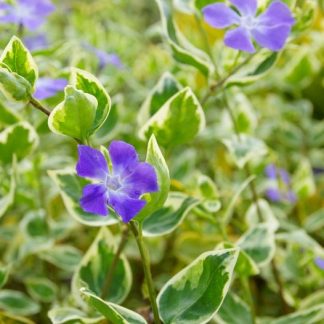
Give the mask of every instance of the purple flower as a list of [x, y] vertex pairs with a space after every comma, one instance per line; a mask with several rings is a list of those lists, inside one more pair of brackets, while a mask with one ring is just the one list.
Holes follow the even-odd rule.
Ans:
[[40, 34], [36, 35], [30, 36], [24, 38], [24, 43], [26, 46], [30, 51], [34, 51], [44, 49], [48, 47], [49, 45], [48, 40], [45, 34]]
[[278, 169], [275, 165], [269, 164], [265, 169], [265, 173], [269, 181], [269, 185], [266, 191], [266, 195], [271, 201], [275, 202], [288, 201], [294, 203], [297, 198], [295, 194], [291, 189], [291, 180], [289, 175], [286, 170], [282, 169]]
[[225, 37], [225, 45], [232, 48], [252, 53], [256, 51], [252, 39], [254, 39], [260, 46], [274, 51], [278, 51], [282, 49], [290, 33], [294, 20], [291, 11], [287, 5], [280, 1], [273, 1], [265, 12], [258, 16], [256, 15], [257, 9], [257, 0], [229, 0], [236, 7], [237, 11], [230, 8], [223, 3], [217, 3], [209, 5], [203, 8], [204, 18], [208, 24], [216, 28], [223, 29], [233, 25], [237, 27], [226, 32]]
[[39, 27], [44, 23], [47, 16], [54, 11], [55, 7], [50, 0], [17, 0], [15, 5], [11, 5], [2, 3], [0, 8], [5, 11], [1, 15], [0, 22], [5, 23], [12, 23], [17, 25], [21, 25], [26, 28], [30, 30], [35, 30]]
[[324, 259], [320, 258], [321, 257], [316, 257], [314, 261], [317, 266], [322, 270], [324, 270]]
[[83, 195], [80, 201], [82, 209], [87, 212], [104, 216], [108, 216], [108, 206], [114, 210], [122, 218], [123, 222], [128, 222], [137, 215], [146, 204], [145, 200], [140, 199], [143, 194], [158, 191], [157, 177], [153, 166], [145, 162], [140, 162], [135, 148], [131, 145], [122, 141], [113, 141], [108, 148], [113, 170], [110, 170], [104, 156], [100, 151], [84, 145], [79, 145], [78, 149], [79, 159], [76, 167], [77, 175], [97, 181], [97, 183], [86, 185], [83, 190]]
[[112, 65], [121, 70], [124, 66], [120, 58], [117, 54], [111, 53], [107, 53], [107, 52], [92, 46], [88, 44], [83, 44], [84, 48], [95, 54], [98, 60], [99, 64], [99, 69], [103, 69], [104, 68], [108, 65]]
[[41, 100], [49, 98], [55, 95], [59, 92], [63, 91], [67, 84], [68, 84], [67, 80], [62, 78], [56, 79], [49, 78], [43, 77], [44, 78], [39, 78], [36, 83], [36, 90], [34, 94], [34, 98]]

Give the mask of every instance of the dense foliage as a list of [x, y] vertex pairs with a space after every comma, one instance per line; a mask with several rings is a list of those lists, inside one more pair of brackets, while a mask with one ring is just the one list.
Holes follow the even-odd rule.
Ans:
[[0, 323], [151, 323], [304, 324], [324, 322], [324, 53], [324, 2], [320, 0], [220, 0], [90, 0], [12, 0], [0, 2], [0, 224]]

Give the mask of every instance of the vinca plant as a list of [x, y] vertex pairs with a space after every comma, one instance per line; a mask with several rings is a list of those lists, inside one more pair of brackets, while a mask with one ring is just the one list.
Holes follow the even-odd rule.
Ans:
[[70, 0], [0, 0], [0, 323], [37, 324], [49, 323], [174, 324], [301, 324], [324, 323], [324, 2], [320, 0]]

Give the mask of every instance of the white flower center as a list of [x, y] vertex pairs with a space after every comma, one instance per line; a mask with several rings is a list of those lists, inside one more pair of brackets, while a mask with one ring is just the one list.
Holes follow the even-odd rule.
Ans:
[[122, 186], [121, 181], [120, 183], [120, 178], [117, 176], [113, 176], [107, 175], [106, 181], [105, 183], [106, 187], [110, 190], [116, 191], [120, 189]]
[[253, 16], [242, 16], [241, 19], [241, 26], [249, 30], [255, 28], [258, 22], [257, 18]]

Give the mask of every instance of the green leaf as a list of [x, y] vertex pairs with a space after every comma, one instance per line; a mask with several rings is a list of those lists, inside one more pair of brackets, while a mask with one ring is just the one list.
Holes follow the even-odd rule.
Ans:
[[100, 128], [103, 124], [107, 118], [109, 114], [111, 106], [111, 100], [109, 96], [104, 88], [98, 79], [91, 74], [83, 70], [74, 68], [72, 71], [72, 84], [75, 88], [93, 96], [97, 99], [98, 104], [95, 117], [94, 123], [92, 129], [93, 132]]
[[158, 210], [146, 218], [143, 223], [143, 235], [148, 237], [153, 236], [158, 236], [167, 234], [171, 232], [179, 226], [182, 222], [188, 213], [199, 203], [198, 199], [174, 192], [170, 194], [166, 203], [164, 207]]
[[72, 272], [76, 270], [80, 263], [82, 258], [81, 252], [73, 246], [65, 245], [56, 245], [47, 250], [40, 252], [39, 255], [41, 258], [63, 270], [70, 272]]
[[251, 276], [259, 274], [260, 271], [257, 265], [249, 255], [243, 250], [236, 245], [230, 242], [224, 242], [220, 244], [219, 243], [218, 248], [228, 249], [233, 248], [239, 248], [239, 254], [236, 265], [235, 266], [235, 271], [239, 276], [244, 277]]
[[8, 265], [6, 266], [0, 266], [0, 289], [6, 284], [7, 280], [8, 280], [10, 267]]
[[30, 295], [36, 300], [42, 302], [51, 302], [55, 300], [57, 291], [57, 288], [54, 283], [49, 280], [45, 278], [28, 278], [26, 281], [27, 290]]
[[274, 231], [276, 231], [279, 227], [279, 223], [272, 210], [269, 204], [266, 200], [262, 199], [258, 199], [257, 204], [256, 203], [252, 203], [248, 210], [246, 214], [246, 220], [249, 225], [249, 227], [253, 227], [259, 223], [258, 208], [260, 211], [263, 219], [261, 220], [265, 223], [267, 223], [270, 228]]
[[277, 52], [273, 52], [260, 63], [255, 70], [251, 75], [254, 76], [261, 75], [265, 73], [273, 67], [277, 61], [278, 57], [278, 53]]
[[146, 162], [152, 165], [155, 169], [157, 176], [159, 188], [158, 192], [145, 195], [147, 199], [147, 203], [145, 206], [135, 218], [137, 221], [141, 222], [148, 216], [152, 214], [163, 206], [168, 196], [170, 187], [170, 179], [169, 170], [158, 144], [154, 135], [152, 135], [148, 143], [147, 150]]
[[[15, 157], [13, 158], [12, 171], [10, 183], [10, 188], [8, 193], [2, 197], [0, 197], [0, 219], [6, 212], [13, 203], [15, 198], [16, 184], [16, 170], [15, 172], [16, 166], [16, 159]], [[0, 146], [1, 148], [1, 143]], [[1, 153], [1, 149], [0, 151]]]
[[171, 48], [172, 54], [176, 61], [182, 64], [189, 65], [195, 68], [201, 72], [206, 78], [213, 70], [211, 63], [207, 55], [203, 52], [191, 44], [187, 41], [174, 23], [172, 16], [172, 4], [170, 0], [156, 0], [157, 4], [159, 8], [162, 22], [163, 30]]
[[263, 223], [255, 226], [245, 233], [237, 243], [237, 245], [251, 257], [259, 266], [263, 266], [269, 263], [273, 257], [275, 250], [275, 238], [273, 229], [267, 223]]
[[[101, 227], [95, 240], [92, 244], [83, 258], [78, 268], [73, 277], [72, 284], [72, 290], [74, 295], [79, 302], [83, 304], [80, 298], [80, 289], [85, 286], [99, 297], [103, 292], [105, 279], [111, 266], [117, 248], [114, 243], [115, 242], [114, 238], [106, 227]], [[103, 296], [104, 299], [115, 303], [121, 303], [127, 296], [131, 288], [132, 274], [127, 260], [122, 254], [114, 272], [108, 296]]]
[[12, 162], [14, 156], [16, 156], [17, 160], [21, 160], [29, 154], [38, 144], [38, 138], [37, 134], [34, 129], [29, 123], [25, 122], [21, 122], [6, 128], [3, 132], [0, 133], [0, 162], [7, 164]]
[[[11, 125], [17, 123], [21, 120], [20, 116], [12, 109], [11, 109], [4, 105], [0, 102], [0, 127], [3, 125]], [[1, 88], [1, 83], [0, 86]]]
[[93, 132], [93, 127], [95, 120], [98, 103], [96, 98], [92, 95], [86, 93], [71, 86], [67, 86], [65, 89], [65, 97], [64, 101], [54, 108], [48, 120], [48, 125], [51, 131], [55, 133], [68, 136], [76, 139], [82, 142], [86, 142], [89, 137]]
[[167, 100], [180, 91], [182, 87], [171, 73], [165, 72], [147, 97], [142, 106], [138, 115], [138, 124], [142, 125], [163, 106]]
[[261, 157], [267, 153], [267, 148], [263, 141], [246, 135], [242, 134], [239, 136], [233, 134], [232, 138], [223, 140], [223, 141], [237, 166], [242, 169], [245, 165], [245, 164], [254, 159]]
[[84, 179], [77, 176], [74, 170], [70, 169], [66, 169], [67, 170], [48, 171], [48, 173], [51, 178], [58, 187], [65, 206], [69, 214], [80, 223], [90, 226], [106, 226], [114, 224], [120, 220], [118, 218], [111, 210], [109, 215], [105, 217], [88, 213], [82, 210], [79, 203], [82, 193], [83, 187], [89, 183], [88, 181]]
[[215, 318], [218, 324], [243, 324], [241, 323], [247, 324], [253, 324], [254, 322], [253, 317], [249, 308], [247, 304], [243, 301], [236, 295], [232, 293], [228, 293], [224, 301]]
[[191, 89], [187, 87], [176, 94], [167, 101], [160, 110], [150, 118], [140, 131], [140, 137], [144, 139], [150, 137], [153, 133], [159, 141], [160, 145], [167, 147], [170, 147], [180, 145], [192, 141], [198, 133], [200, 133], [205, 127], [205, 117], [201, 106], [198, 100], [191, 90]]
[[322, 208], [317, 211], [309, 216], [305, 221], [304, 226], [305, 230], [309, 232], [314, 232], [324, 228], [324, 208]]
[[100, 317], [88, 318], [86, 314], [82, 311], [78, 309], [70, 307], [57, 307], [52, 309], [48, 312], [48, 316], [50, 319], [52, 324], [76, 323], [89, 324], [94, 323], [92, 324], [99, 323], [103, 319], [100, 315]]
[[309, 235], [302, 229], [296, 229], [298, 230], [293, 230], [289, 232], [282, 232], [277, 234], [276, 237], [277, 240], [292, 244], [297, 245], [304, 248], [304, 249], [308, 249], [316, 254], [316, 253], [320, 253], [324, 254], [323, 251], [324, 251], [321, 245], [314, 239]]
[[94, 294], [90, 292], [85, 288], [81, 288], [81, 292], [88, 304], [94, 308], [100, 313], [112, 324], [147, 324], [146, 320], [138, 314], [130, 310], [116, 304], [105, 301]]
[[270, 324], [310, 324], [321, 323], [324, 319], [324, 304], [321, 304], [305, 310], [298, 311], [294, 313], [284, 316], [281, 317], [272, 321], [270, 321]]
[[208, 322], [216, 313], [220, 307], [228, 291], [233, 271], [238, 255], [238, 251], [234, 249], [228, 249], [208, 252], [204, 253], [167, 282], [160, 292], [157, 299], [160, 314], [161, 318], [165, 324], [174, 323], [203, 324]]
[[48, 240], [49, 233], [49, 229], [44, 213], [40, 212], [37, 213], [33, 212], [29, 212], [23, 219], [20, 224], [20, 228], [23, 233], [28, 237], [32, 239], [43, 239]]
[[0, 323], [13, 324], [35, 324], [35, 322], [26, 317], [16, 316], [12, 314], [8, 313], [0, 312]]
[[0, 58], [0, 61], [6, 65], [10, 70], [12, 72], [13, 72], [27, 80], [32, 87], [34, 87], [36, 81], [38, 76], [38, 70], [36, 65], [29, 51], [23, 44], [20, 39], [15, 36], [13, 36], [4, 50]]
[[1, 63], [0, 70], [0, 90], [7, 99], [11, 101], [22, 101], [26, 102], [31, 98], [32, 88], [28, 81], [22, 77], [15, 73], [9, 72]]
[[21, 292], [12, 290], [0, 290], [0, 309], [7, 311], [16, 315], [26, 316], [31, 315], [38, 313], [40, 309], [39, 305], [29, 298], [28, 296]]

